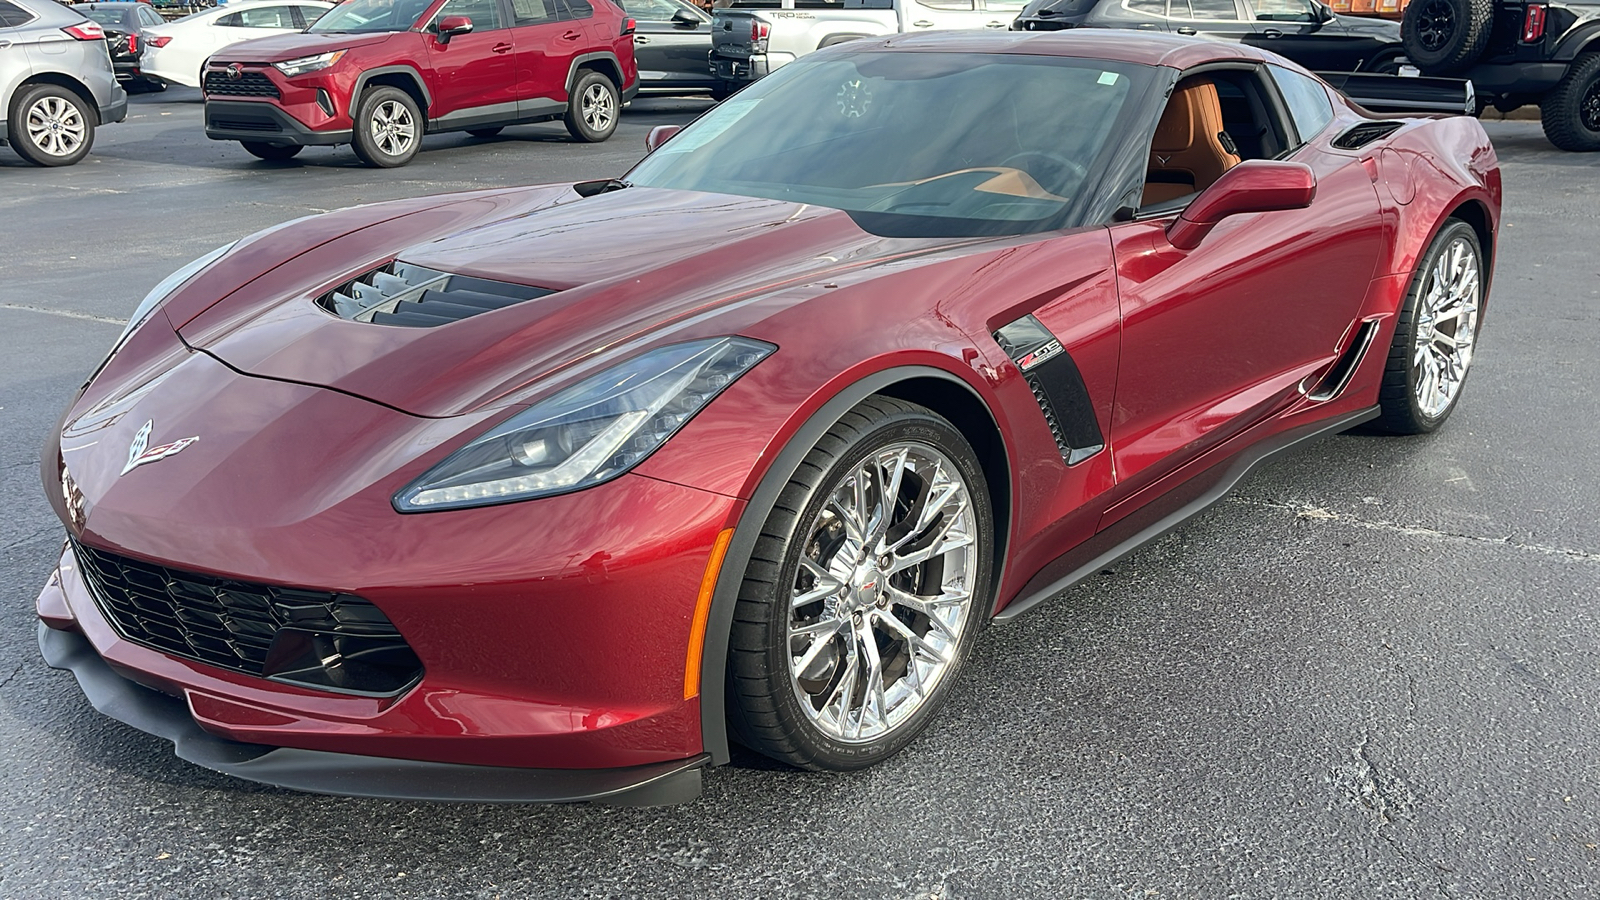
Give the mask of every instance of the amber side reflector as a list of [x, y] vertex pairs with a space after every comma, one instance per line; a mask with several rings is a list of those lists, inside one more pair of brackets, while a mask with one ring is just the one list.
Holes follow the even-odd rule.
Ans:
[[700, 679], [705, 637], [710, 606], [722, 564], [735, 529], [728, 528], [719, 533], [714, 543], [701, 584], [695, 609], [687, 651], [684, 686], [684, 700], [696, 698], [700, 691]]

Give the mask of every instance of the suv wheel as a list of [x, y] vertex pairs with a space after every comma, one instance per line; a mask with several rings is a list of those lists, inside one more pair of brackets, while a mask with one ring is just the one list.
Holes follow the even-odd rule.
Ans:
[[9, 123], [10, 142], [17, 153], [28, 162], [41, 166], [65, 166], [74, 164], [88, 154], [93, 142], [95, 125], [92, 113], [80, 98], [70, 90], [54, 84], [43, 84], [26, 89], [18, 96], [12, 107]]
[[409, 163], [418, 150], [423, 130], [422, 116], [413, 98], [400, 88], [381, 86], [364, 91], [357, 108], [352, 149], [365, 164], [374, 167], [398, 167]]
[[291, 159], [300, 153], [303, 147], [299, 145], [294, 145], [264, 142], [247, 142], [241, 142], [241, 147], [251, 154], [261, 159], [271, 161], [281, 161]]
[[1550, 142], [1560, 149], [1570, 151], [1600, 151], [1600, 52], [1587, 52], [1575, 59], [1560, 82], [1540, 102], [1543, 129]]
[[1401, 35], [1403, 47], [1411, 62], [1428, 75], [1454, 75], [1466, 70], [1482, 56], [1490, 37], [1494, 14], [1494, 0], [1414, 0], [1406, 6], [1402, 20]]
[[565, 123], [570, 134], [576, 139], [583, 142], [601, 142], [610, 137], [617, 125], [620, 100], [617, 88], [609, 78], [595, 70], [582, 70], [569, 97], [569, 109], [565, 116]]

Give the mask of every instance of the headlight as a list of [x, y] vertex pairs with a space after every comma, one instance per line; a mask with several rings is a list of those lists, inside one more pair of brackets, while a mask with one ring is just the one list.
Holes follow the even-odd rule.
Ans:
[[776, 349], [772, 345], [740, 338], [720, 338], [663, 347], [600, 373], [516, 415], [449, 456], [395, 496], [394, 507], [403, 512], [482, 506], [568, 492], [598, 484], [622, 474], [654, 451], [730, 383]]
[[335, 64], [347, 51], [342, 49], [311, 56], [303, 57], [273, 64], [285, 77], [293, 77], [327, 68]]

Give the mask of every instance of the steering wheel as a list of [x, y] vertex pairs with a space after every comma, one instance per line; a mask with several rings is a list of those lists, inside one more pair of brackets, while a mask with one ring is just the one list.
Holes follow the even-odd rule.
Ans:
[[[1088, 177], [1087, 168], [1076, 160], [1055, 152], [1040, 150], [1026, 150], [1013, 155], [1002, 161], [999, 165], [1024, 170], [1046, 189], [1063, 186], [1062, 175], [1069, 174], [1074, 177], [1073, 186], [1080, 184]], [[1048, 169], [1056, 178], [1042, 178], [1026, 165], [1026, 160], [1038, 160], [1047, 164]]]

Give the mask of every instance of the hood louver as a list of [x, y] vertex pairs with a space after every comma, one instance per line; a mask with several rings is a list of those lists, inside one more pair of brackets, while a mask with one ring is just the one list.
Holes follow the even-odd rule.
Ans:
[[317, 298], [317, 305], [342, 318], [358, 322], [409, 327], [435, 327], [554, 293], [548, 289], [451, 274], [396, 261], [365, 274]]

